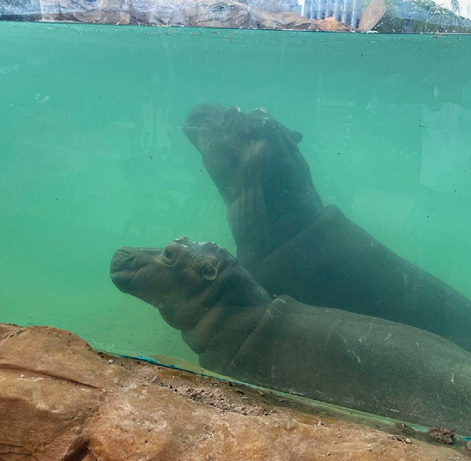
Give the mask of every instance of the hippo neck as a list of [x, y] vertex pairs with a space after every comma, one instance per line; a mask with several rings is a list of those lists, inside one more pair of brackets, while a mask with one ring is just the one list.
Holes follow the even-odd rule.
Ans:
[[[192, 328], [182, 331], [182, 337], [195, 353], [200, 354], [200, 362], [203, 354], [208, 353], [208, 349], [219, 350], [219, 356], [222, 348], [229, 358], [240, 346], [238, 343], [255, 329], [266, 310], [266, 306], [273, 300], [270, 296], [255, 280], [248, 271], [239, 265], [224, 269], [213, 284], [208, 288], [207, 292], [200, 298], [200, 302], [204, 300], [205, 312]], [[231, 330], [236, 334], [230, 335]]]
[[272, 301], [272, 297], [267, 292], [241, 264], [224, 269], [219, 276], [214, 291], [214, 297], [213, 304], [217, 305], [221, 305], [234, 308], [239, 307], [258, 307], [267, 305]]

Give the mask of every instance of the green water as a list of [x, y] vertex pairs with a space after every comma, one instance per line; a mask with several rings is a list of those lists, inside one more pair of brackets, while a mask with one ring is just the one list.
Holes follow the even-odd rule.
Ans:
[[113, 251], [122, 246], [161, 246], [180, 234], [195, 240], [215, 240], [234, 253], [235, 249], [225, 217], [225, 208], [195, 149], [180, 130], [186, 114], [201, 102], [239, 105], [244, 111], [264, 106], [274, 117], [305, 136], [300, 148], [311, 166], [313, 180], [325, 203], [337, 204], [346, 215], [396, 252], [450, 284], [465, 295], [471, 297], [471, 36], [409, 36], [182, 29], [14, 23], [0, 24], [0, 321], [25, 325], [42, 324], [73, 330], [97, 348], [120, 353], [165, 354], [196, 360], [177, 332], [163, 323], [156, 309], [118, 291], [109, 279], [108, 268]]

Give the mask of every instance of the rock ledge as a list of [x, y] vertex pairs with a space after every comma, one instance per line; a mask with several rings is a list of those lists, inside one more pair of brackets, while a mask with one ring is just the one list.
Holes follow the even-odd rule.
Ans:
[[384, 433], [369, 427], [333, 418], [325, 414], [311, 414], [284, 407], [262, 392], [214, 379], [127, 359], [115, 358], [94, 352], [88, 344], [70, 332], [47, 327], [22, 327], [0, 323], [0, 457], [1, 461], [36, 460], [42, 461], [61, 460], [69, 461], [186, 460], [314, 460], [323, 459], [362, 460], [460, 460], [469, 459], [464, 447], [457, 450]]

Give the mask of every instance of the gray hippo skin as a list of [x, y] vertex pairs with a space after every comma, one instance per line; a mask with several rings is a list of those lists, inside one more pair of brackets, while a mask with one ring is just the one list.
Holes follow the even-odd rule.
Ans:
[[184, 132], [201, 154], [206, 168], [228, 207], [228, 219], [237, 248], [237, 258], [271, 295], [289, 295], [304, 303], [336, 308], [386, 319], [423, 329], [445, 337], [471, 352], [471, 301], [443, 282], [395, 254], [365, 231], [353, 223], [335, 206], [324, 207], [313, 185], [309, 169], [297, 146], [302, 138], [300, 134], [289, 130], [262, 109], [245, 114], [235, 107], [227, 108], [217, 105], [200, 105], [190, 112], [184, 125]]
[[471, 354], [449, 341], [424, 330], [386, 320], [335, 309], [305, 305], [286, 295], [273, 300], [241, 264], [224, 249], [213, 243], [195, 243], [185, 238], [177, 238], [163, 249], [124, 248], [116, 252], [111, 262], [110, 271], [113, 282], [122, 291], [137, 297], [157, 307], [165, 321], [175, 328], [181, 330], [184, 341], [198, 354], [202, 366], [243, 381], [332, 403], [367, 412], [430, 426], [448, 426], [465, 435], [471, 433]]

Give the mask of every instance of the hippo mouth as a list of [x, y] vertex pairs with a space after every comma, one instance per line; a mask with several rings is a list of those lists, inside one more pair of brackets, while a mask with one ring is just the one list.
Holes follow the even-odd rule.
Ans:
[[116, 251], [111, 259], [110, 268], [110, 275], [111, 279], [117, 288], [125, 292], [129, 292], [129, 286], [138, 271], [138, 268], [132, 268], [132, 262], [133, 258], [131, 252], [127, 248], [123, 248]]
[[196, 146], [199, 146], [200, 138], [207, 136], [210, 132], [214, 137], [214, 133], [224, 129], [226, 123], [241, 113], [240, 109], [234, 106], [226, 109], [225, 107], [218, 105], [199, 105], [189, 115], [186, 120], [183, 129], [190, 141]]
[[139, 288], [140, 284], [137, 277], [140, 271], [145, 268], [154, 261], [155, 256], [157, 256], [162, 252], [161, 248], [150, 249], [148, 248], [137, 248], [123, 247], [115, 252], [111, 260], [110, 267], [110, 276], [113, 282], [118, 289], [126, 293], [132, 293]]

